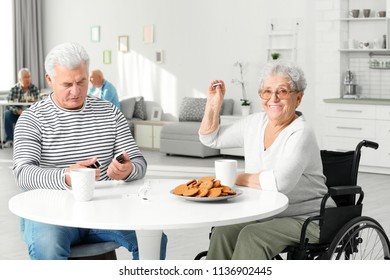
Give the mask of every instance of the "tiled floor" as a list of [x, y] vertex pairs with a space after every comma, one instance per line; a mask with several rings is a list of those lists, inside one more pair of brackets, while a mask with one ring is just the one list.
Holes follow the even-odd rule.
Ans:
[[[0, 186], [1, 191], [0, 198], [0, 238], [1, 242], [0, 251], [0, 260], [19, 260], [28, 259], [27, 250], [18, 232], [18, 218], [8, 210], [8, 199], [20, 192], [16, 185], [12, 173], [12, 149], [4, 149], [0, 151]], [[196, 178], [196, 176], [213, 174], [214, 161], [219, 157], [214, 157], [205, 159], [177, 156], [167, 156], [158, 152], [143, 151], [144, 155], [148, 162], [148, 168], [147, 177], [152, 178]], [[365, 194], [363, 215], [369, 216], [378, 220], [389, 235], [390, 232], [390, 220], [389, 216], [390, 210], [390, 176], [376, 174], [360, 173], [358, 183], [363, 187]], [[193, 259], [198, 252], [207, 248], [209, 228], [196, 228], [198, 229], [172, 230], [166, 232], [169, 239], [167, 254], [167, 259], [176, 260], [188, 260]], [[118, 259], [131, 259], [131, 255], [125, 249], [121, 248], [117, 250]], [[243, 169], [244, 165], [242, 158], [234, 158], [238, 159], [239, 169]]]

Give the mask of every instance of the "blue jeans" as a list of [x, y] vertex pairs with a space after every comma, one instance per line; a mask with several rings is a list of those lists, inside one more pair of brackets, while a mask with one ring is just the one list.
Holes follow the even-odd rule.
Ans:
[[6, 141], [13, 141], [14, 139], [14, 126], [16, 123], [19, 117], [19, 115], [15, 114], [11, 111], [10, 110], [6, 110], [4, 114], [4, 127], [6, 135]]
[[[59, 226], [41, 223], [22, 218], [20, 222], [22, 237], [27, 244], [30, 258], [34, 260], [67, 260], [70, 254], [70, 247], [80, 243], [93, 243], [109, 241], [114, 241], [124, 247], [133, 254], [133, 260], [138, 260], [139, 258], [137, 241], [135, 231], [117, 230], [111, 230], [89, 229], [78, 228]], [[166, 256], [167, 237], [164, 233], [162, 236], [160, 254], [160, 259], [164, 260]]]

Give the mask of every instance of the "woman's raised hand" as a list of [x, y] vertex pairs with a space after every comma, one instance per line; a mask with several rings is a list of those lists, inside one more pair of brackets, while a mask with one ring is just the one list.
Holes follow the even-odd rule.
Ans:
[[208, 93], [207, 100], [212, 109], [220, 109], [222, 105], [225, 93], [225, 85], [223, 81], [221, 80], [213, 80], [209, 85], [208, 89]]

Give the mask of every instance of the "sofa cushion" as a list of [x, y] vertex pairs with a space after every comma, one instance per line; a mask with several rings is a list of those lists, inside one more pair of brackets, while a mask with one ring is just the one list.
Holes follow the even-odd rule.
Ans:
[[148, 119], [147, 118], [146, 107], [144, 101], [144, 97], [140, 96], [135, 98], [136, 100], [134, 108], [133, 118], [138, 118], [144, 120]]
[[[207, 98], [202, 98], [184, 97], [180, 107], [179, 117], [179, 121], [190, 121], [201, 122], [204, 114]], [[225, 99], [223, 102], [220, 114], [223, 115], [233, 115], [234, 99]]]
[[179, 117], [179, 121], [192, 121], [199, 122], [202, 120], [204, 113], [206, 103], [207, 99], [206, 98], [202, 98], [184, 97], [180, 107]]
[[136, 102], [136, 98], [134, 97], [130, 98], [128, 98], [120, 101], [122, 109], [122, 111], [126, 119], [132, 119], [133, 117]]
[[199, 137], [198, 133], [200, 126], [200, 122], [176, 122], [176, 123], [164, 125], [161, 131], [160, 138], [163, 139], [184, 140], [191, 141], [198, 141], [199, 143]]

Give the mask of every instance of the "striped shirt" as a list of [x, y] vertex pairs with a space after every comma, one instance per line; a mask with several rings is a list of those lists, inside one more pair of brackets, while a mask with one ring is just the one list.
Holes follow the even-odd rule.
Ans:
[[101, 172], [100, 180], [111, 180], [107, 175], [107, 169], [114, 156], [124, 150], [128, 153], [133, 165], [132, 174], [124, 181], [130, 181], [143, 178], [146, 172], [147, 163], [140, 151], [133, 138], [126, 120], [121, 112], [110, 102], [93, 97], [87, 96], [84, 107], [78, 110], [67, 110], [60, 107], [56, 104], [51, 95], [43, 100], [32, 105], [29, 109], [25, 110], [19, 118], [15, 128], [13, 170], [18, 185], [22, 190], [43, 189], [67, 189], [64, 173], [66, 169], [77, 162], [97, 157], [101, 164], [100, 168]]

